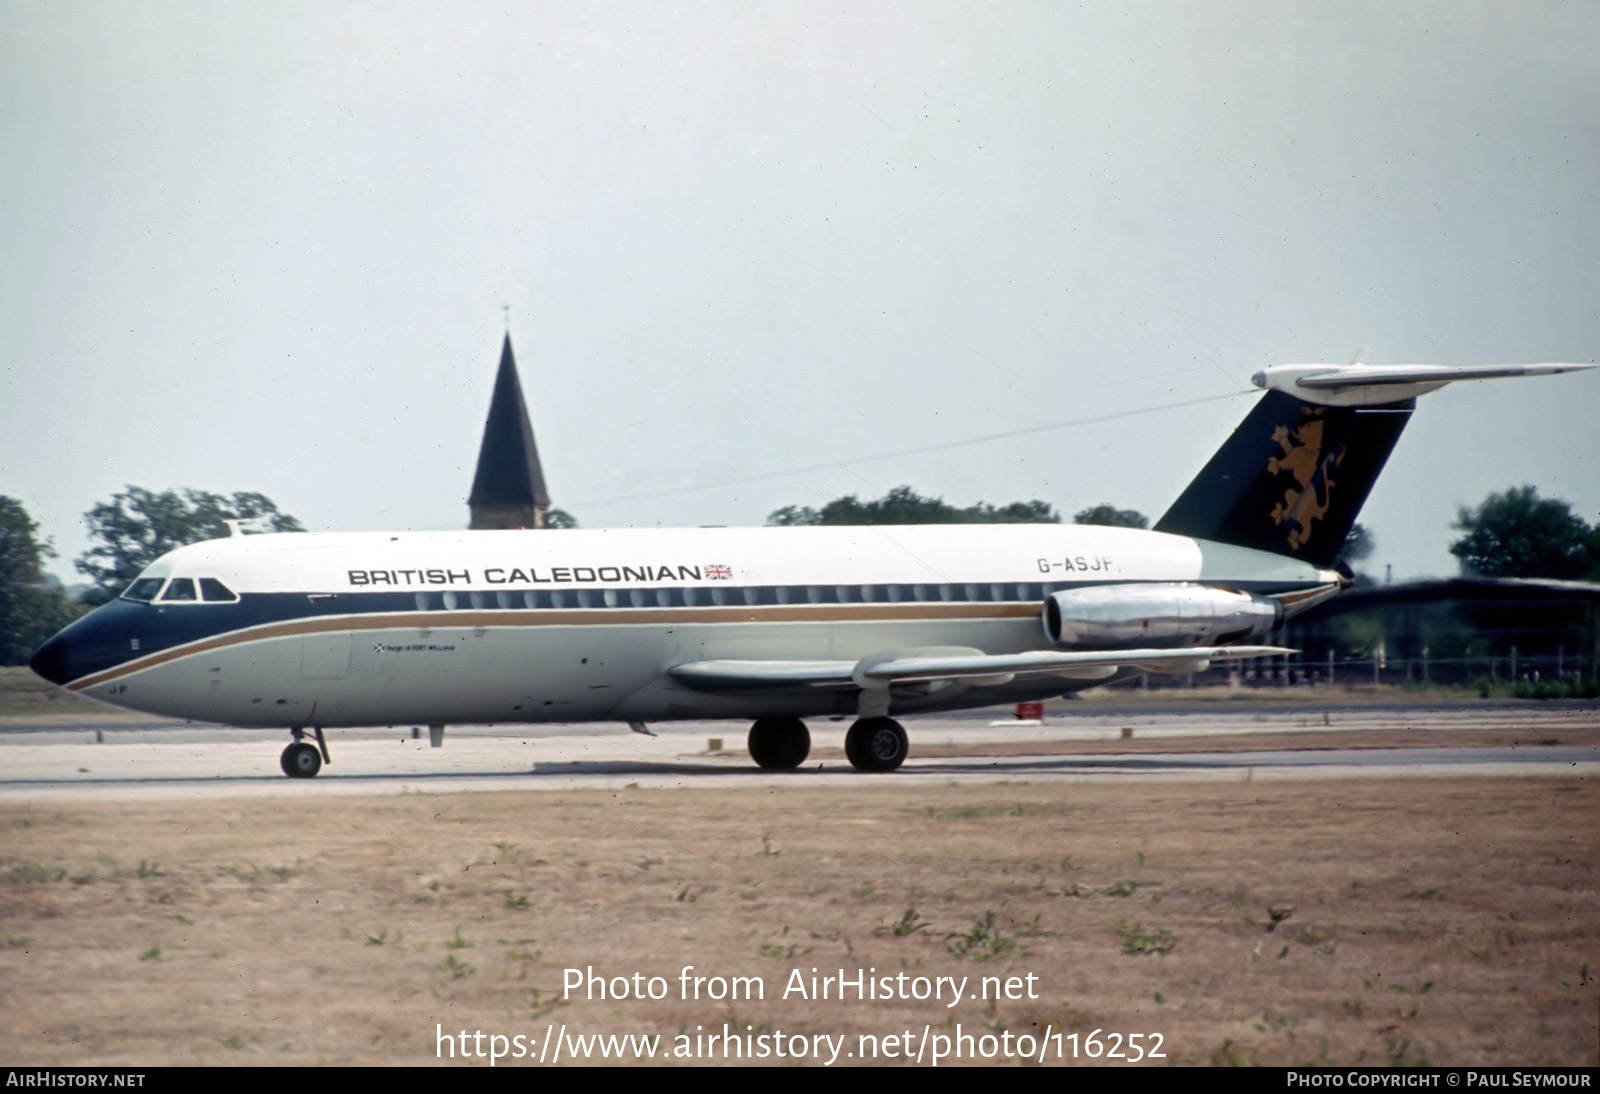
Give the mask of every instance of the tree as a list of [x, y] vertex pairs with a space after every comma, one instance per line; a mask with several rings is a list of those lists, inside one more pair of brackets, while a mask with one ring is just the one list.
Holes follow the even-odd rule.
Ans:
[[955, 507], [938, 498], [923, 497], [906, 485], [889, 490], [883, 498], [862, 502], [854, 494], [838, 498], [818, 510], [810, 507], [787, 506], [768, 515], [767, 524], [780, 526], [817, 525], [951, 524], [962, 523], [1060, 523], [1060, 518], [1052, 506], [1042, 501], [1015, 502], [999, 508], [981, 502], [967, 508]]
[[97, 586], [82, 597], [86, 603], [101, 604], [116, 598], [149, 563], [182, 545], [231, 535], [227, 520], [263, 521], [274, 532], [297, 532], [306, 530], [294, 517], [280, 513], [275, 503], [260, 493], [242, 492], [227, 496], [189, 489], [157, 493], [130, 485], [124, 493], [114, 494], [110, 502], [102, 502], [85, 514], [91, 541], [99, 542], [74, 563]]
[[1376, 549], [1376, 536], [1362, 524], [1358, 522], [1353, 524], [1340, 550], [1337, 561], [1350, 569], [1354, 586], [1363, 588], [1379, 585], [1383, 583], [1370, 572], [1356, 567], [1358, 563], [1370, 557]]
[[52, 546], [36, 537], [37, 526], [18, 499], [0, 496], [0, 665], [24, 665], [39, 645], [81, 613], [82, 608], [71, 603], [61, 586], [49, 584], [42, 563], [56, 554]]
[[1077, 512], [1074, 517], [1074, 524], [1146, 529], [1150, 526], [1148, 518], [1134, 510], [1118, 509], [1106, 502]]
[[1376, 542], [1375, 536], [1363, 525], [1358, 522], [1352, 525], [1340, 551], [1340, 559], [1351, 564], [1368, 558], [1375, 550]]
[[1460, 507], [1454, 527], [1465, 534], [1448, 548], [1457, 557], [1464, 573], [1487, 577], [1537, 577], [1563, 579], [1600, 578], [1600, 534], [1572, 511], [1570, 503], [1555, 499], [1541, 499], [1533, 486], [1526, 485], [1491, 494], [1478, 508]]
[[545, 515], [544, 529], [574, 529], [579, 527], [578, 521], [569, 513], [559, 508], [551, 508]]
[[769, 526], [800, 526], [821, 524], [820, 515], [817, 510], [809, 507], [799, 507], [790, 505], [774, 511], [768, 515], [766, 522]]

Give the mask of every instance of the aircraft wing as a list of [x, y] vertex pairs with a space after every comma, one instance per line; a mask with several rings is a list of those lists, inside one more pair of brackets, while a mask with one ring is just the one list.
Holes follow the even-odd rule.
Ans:
[[714, 660], [684, 663], [670, 667], [667, 674], [684, 686], [703, 691], [754, 691], [808, 686], [818, 688], [886, 688], [894, 685], [949, 680], [998, 685], [1018, 675], [1053, 673], [1081, 680], [1104, 679], [1123, 667], [1178, 675], [1205, 670], [1211, 661], [1243, 659], [1296, 653], [1293, 649], [1271, 646], [1214, 646], [1179, 649], [1139, 649], [1116, 651], [1034, 651], [1025, 653], [994, 655], [959, 648], [880, 654], [857, 661]]
[[855, 686], [851, 677], [856, 662], [846, 661], [712, 660], [677, 664], [666, 671], [678, 683], [696, 690], [711, 692], [764, 690], [800, 687], [838, 688]]

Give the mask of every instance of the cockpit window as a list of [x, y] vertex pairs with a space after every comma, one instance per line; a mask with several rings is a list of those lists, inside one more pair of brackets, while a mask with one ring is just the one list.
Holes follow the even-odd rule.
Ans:
[[198, 599], [193, 579], [185, 578], [175, 578], [168, 585], [161, 598], [163, 602], [172, 601], [194, 601]]
[[157, 593], [161, 588], [166, 579], [157, 577], [136, 579], [124, 593], [122, 597], [133, 600], [148, 601], [154, 599]]
[[203, 600], [210, 602], [230, 602], [238, 600], [238, 596], [219, 580], [212, 578], [201, 578], [199, 582]]

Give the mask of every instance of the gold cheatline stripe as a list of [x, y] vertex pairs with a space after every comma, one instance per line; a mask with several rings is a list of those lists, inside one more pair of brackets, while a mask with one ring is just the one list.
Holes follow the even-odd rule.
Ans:
[[1286, 605], [1292, 604], [1335, 587], [1332, 583], [1321, 585], [1306, 589], [1287, 593], [1271, 594]]
[[749, 606], [712, 608], [644, 609], [466, 610], [356, 615], [308, 618], [248, 628], [158, 652], [73, 681], [64, 687], [75, 692], [182, 657], [256, 641], [326, 632], [385, 630], [411, 627], [434, 630], [456, 627], [485, 627], [571, 625], [631, 625], [678, 623], [847, 622], [1021, 618], [1036, 616], [1040, 609], [1034, 604], [944, 603]]

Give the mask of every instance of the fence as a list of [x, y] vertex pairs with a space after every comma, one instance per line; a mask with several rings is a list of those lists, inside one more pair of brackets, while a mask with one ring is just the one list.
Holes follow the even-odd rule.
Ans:
[[1205, 687], [1224, 686], [1251, 688], [1380, 685], [1459, 685], [1489, 683], [1560, 683], [1580, 690], [1596, 681], [1591, 667], [1559, 649], [1555, 652], [1524, 656], [1514, 647], [1504, 654], [1489, 656], [1393, 658], [1388, 656], [1341, 658], [1333, 654], [1320, 658], [1301, 654], [1215, 664], [1204, 672], [1182, 677], [1147, 674], [1117, 684], [1143, 688]]

